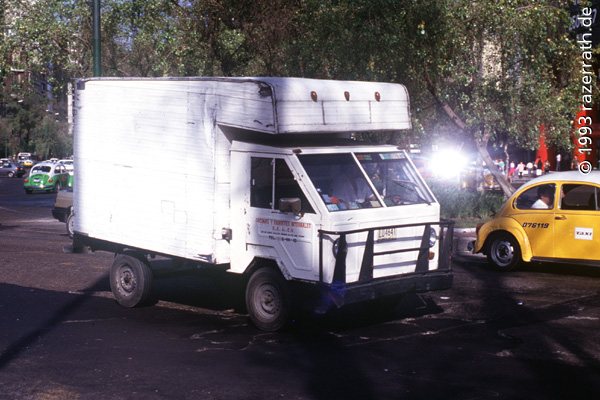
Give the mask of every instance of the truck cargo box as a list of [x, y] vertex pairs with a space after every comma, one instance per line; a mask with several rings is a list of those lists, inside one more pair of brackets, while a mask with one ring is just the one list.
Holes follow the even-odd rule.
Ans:
[[78, 216], [73, 229], [83, 235], [169, 255], [215, 263], [229, 263], [229, 245], [222, 232], [229, 227], [230, 175], [229, 151], [231, 142], [223, 133], [222, 128], [232, 128], [274, 135], [327, 133], [338, 135], [344, 132], [405, 129], [410, 127], [408, 96], [404, 86], [361, 82], [343, 82], [287, 78], [181, 78], [147, 79], [95, 78], [77, 81], [75, 100], [75, 150], [76, 156], [75, 201]]

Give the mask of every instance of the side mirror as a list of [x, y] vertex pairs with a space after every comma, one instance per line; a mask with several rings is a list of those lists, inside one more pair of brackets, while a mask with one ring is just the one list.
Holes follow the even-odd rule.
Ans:
[[295, 215], [300, 215], [301, 211], [301, 199], [299, 198], [281, 198], [279, 204], [279, 211], [282, 212], [291, 212]]

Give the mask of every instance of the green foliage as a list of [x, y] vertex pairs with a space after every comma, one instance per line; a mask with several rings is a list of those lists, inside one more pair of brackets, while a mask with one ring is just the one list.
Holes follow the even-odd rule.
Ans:
[[[571, 26], [569, 11], [570, 1], [482, 0], [296, 0], [205, 1], [195, 0], [102, 0], [102, 70], [104, 76], [298, 76], [316, 78], [368, 80], [398, 82], [407, 86], [411, 95], [413, 129], [400, 135], [384, 134], [365, 134], [368, 140], [406, 145], [410, 143], [432, 143], [443, 139], [467, 145], [512, 144], [528, 149], [536, 148], [541, 124], [548, 142], [563, 150], [568, 149], [573, 116], [581, 99], [581, 51], [567, 29]], [[64, 121], [64, 104], [70, 79], [92, 75], [92, 31], [91, 2], [87, 0], [59, 0], [47, 1], [3, 0], [6, 24], [11, 26], [0, 42], [1, 85], [11, 84], [11, 99], [26, 99], [41, 90], [33, 85], [15, 85], [20, 70], [32, 74], [24, 78], [34, 82], [41, 78], [50, 83], [54, 102]], [[45, 110], [36, 116], [26, 118], [28, 126], [11, 129], [11, 148], [35, 147], [31, 123], [42, 123]]]
[[445, 181], [435, 180], [429, 180], [428, 183], [437, 200], [440, 204], [441, 210], [441, 217], [447, 219], [482, 218], [490, 217], [498, 211], [506, 200], [506, 198], [503, 193], [495, 192], [471, 192], [463, 189], [456, 183], [449, 183]]
[[[452, 0], [346, 1], [308, 0], [303, 2], [298, 38], [289, 51], [296, 53], [297, 69], [290, 63], [290, 70], [304, 75], [342, 79], [358, 79], [402, 82], [408, 86], [413, 110], [413, 140], [430, 142], [440, 134], [461, 143], [471, 143], [475, 140], [514, 143], [528, 150], [537, 147], [540, 125], [545, 125], [548, 142], [563, 148], [568, 147], [568, 135], [579, 100], [580, 73], [579, 52], [573, 37], [568, 35], [570, 2], [551, 0], [532, 2], [523, 0], [497, 1]], [[453, 117], [457, 117], [464, 125], [459, 130]]]

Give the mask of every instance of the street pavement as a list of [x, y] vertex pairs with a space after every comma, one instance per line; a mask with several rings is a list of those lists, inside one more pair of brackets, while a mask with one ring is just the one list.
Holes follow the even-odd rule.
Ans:
[[534, 263], [509, 275], [490, 270], [483, 256], [469, 254], [463, 245], [473, 238], [473, 230], [455, 232], [454, 287], [445, 291], [408, 295], [394, 304], [358, 305], [324, 315], [300, 314], [282, 332], [268, 333], [258, 331], [217, 282], [198, 271], [170, 271], [162, 268], [164, 260], [151, 261], [158, 269], [152, 305], [131, 309], [121, 307], [114, 301], [106, 278], [114, 255], [105, 252], [73, 254], [62, 251], [70, 243], [63, 224], [51, 218], [52, 195], [24, 195], [18, 181], [0, 180], [0, 399], [158, 399], [237, 399], [252, 400], [273, 399], [316, 400], [345, 399], [600, 399], [600, 269]]

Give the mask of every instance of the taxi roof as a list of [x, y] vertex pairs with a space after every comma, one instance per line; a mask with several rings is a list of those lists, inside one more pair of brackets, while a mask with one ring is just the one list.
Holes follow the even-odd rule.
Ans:
[[548, 174], [535, 178], [522, 185], [519, 190], [530, 186], [545, 182], [579, 182], [592, 183], [600, 185], [600, 171], [593, 171], [587, 174], [585, 174], [579, 171], [567, 171], [563, 172], [552, 172]]

